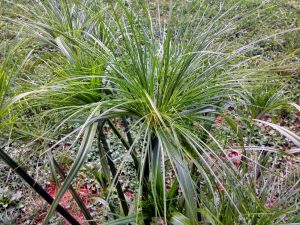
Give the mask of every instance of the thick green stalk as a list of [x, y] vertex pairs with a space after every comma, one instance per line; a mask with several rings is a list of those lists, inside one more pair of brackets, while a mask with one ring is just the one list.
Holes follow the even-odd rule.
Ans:
[[[149, 179], [150, 174], [149, 153], [154, 150], [153, 149], [158, 147], [158, 139], [156, 136], [152, 136], [151, 139], [151, 145], [148, 151], [149, 151], [147, 155], [146, 154], [144, 169], [143, 177], [142, 190], [142, 198], [145, 202], [147, 200], [147, 196], [151, 190], [149, 190], [149, 184], [150, 180]], [[144, 224], [146, 225], [150, 225], [151, 223], [150, 218], [149, 220], [148, 218], [144, 220]], [[142, 209], [143, 213], [145, 210]]]
[[106, 140], [105, 135], [103, 132], [103, 128], [104, 122], [102, 122], [100, 126], [98, 126], [99, 137], [106, 155], [106, 158], [111, 171], [112, 175], [115, 179], [115, 182], [118, 196], [120, 200], [123, 211], [126, 216], [128, 215], [129, 211], [125, 197], [120, 183], [118, 179], [117, 172], [117, 170], [111, 156], [109, 149], [109, 147]]
[[[125, 125], [125, 132], [126, 132], [129, 144], [127, 143], [117, 129], [109, 119], [108, 121], [107, 121], [112, 130], [115, 134], [120, 140], [126, 149], [129, 150], [133, 143], [131, 135], [129, 131], [128, 130], [128, 125]], [[133, 148], [130, 153], [131, 157], [133, 158], [134, 164], [135, 169], [137, 173], [139, 172], [139, 168], [140, 162], [137, 156], [137, 154], [135, 150]], [[123, 122], [126, 123], [127, 123], [127, 121], [123, 119]]]
[[109, 186], [110, 178], [110, 171], [108, 163], [106, 156], [106, 154], [102, 146], [101, 139], [103, 138], [100, 136], [104, 135], [102, 129], [103, 129], [103, 125], [101, 124], [104, 122], [99, 122], [98, 125], [97, 129], [98, 131], [98, 137], [97, 141], [98, 147], [98, 152], [100, 157], [101, 167], [102, 172], [101, 175], [101, 184], [103, 188], [107, 188], [108, 184]]
[[128, 123], [126, 117], [122, 117], [122, 120], [124, 124], [125, 130], [127, 137], [129, 145], [132, 146], [133, 142], [133, 141], [129, 128]]
[[[101, 185], [105, 190], [108, 186], [110, 181], [110, 171], [106, 156], [106, 154], [102, 146], [101, 139], [101, 135], [103, 134], [102, 130], [102, 126], [101, 123], [103, 122], [99, 122], [97, 129], [98, 131], [98, 137], [97, 141], [98, 147], [98, 151], [99, 153], [102, 170], [102, 172], [101, 177], [97, 180], [99, 180]], [[108, 205], [110, 210], [114, 215], [115, 218], [115, 207], [109, 201], [109, 205]], [[108, 220], [108, 216], [104, 217]]]
[[52, 178], [54, 181], [56, 187], [59, 187], [60, 183], [59, 185], [58, 175], [57, 175], [54, 163], [54, 158], [51, 151], [47, 151], [47, 154], [49, 158], [49, 166], [51, 171], [52, 177]]

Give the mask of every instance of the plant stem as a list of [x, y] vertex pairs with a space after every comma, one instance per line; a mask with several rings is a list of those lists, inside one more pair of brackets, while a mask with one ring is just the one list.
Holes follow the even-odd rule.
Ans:
[[102, 170], [101, 183], [102, 187], [106, 189], [108, 185], [110, 177], [110, 171], [107, 160], [106, 155], [103, 149], [101, 142], [101, 136], [104, 135], [102, 129], [103, 129], [103, 125], [100, 124], [104, 122], [99, 122], [98, 127], [98, 151], [99, 153]]
[[123, 211], [126, 217], [128, 215], [129, 211], [125, 197], [120, 183], [118, 179], [117, 170], [111, 156], [108, 145], [106, 140], [105, 135], [103, 132], [103, 128], [104, 122], [100, 123], [98, 124], [100, 124], [98, 128], [99, 130], [99, 137], [106, 155], [106, 158], [111, 171], [112, 175], [115, 179], [115, 182], [118, 196], [120, 200]]
[[129, 145], [132, 146], [133, 142], [133, 141], [129, 128], [128, 123], [126, 117], [122, 117], [122, 120], [124, 124], [125, 130], [127, 137]]
[[[127, 135], [129, 144], [127, 143], [117, 129], [110, 120], [107, 120], [108, 123], [112, 130], [115, 134], [120, 140], [124, 146], [127, 150], [130, 150], [130, 145], [131, 147], [133, 143], [132, 140], [130, 133], [128, 133], [129, 131], [126, 131], [127, 130], [128, 130], [128, 126], [127, 125], [127, 129], [125, 125], [125, 131], [127, 133]], [[134, 163], [134, 167], [138, 175], [139, 171], [139, 164], [140, 164], [139, 160], [137, 156], [137, 154], [133, 148], [131, 152], [130, 153], [130, 154], [133, 159]]]
[[[158, 143], [158, 139], [157, 136], [153, 135], [151, 137], [151, 145], [148, 151], [150, 151], [146, 155], [145, 161], [143, 178], [142, 191], [142, 198], [145, 202], [147, 199], [147, 197], [146, 197], [149, 193], [149, 179], [150, 171], [149, 156], [151, 151], [153, 151], [153, 149], [157, 147]], [[146, 225], [150, 225], [151, 223], [150, 218], [149, 220], [148, 218], [144, 220], [144, 224]], [[143, 208], [142, 211], [144, 211]]]

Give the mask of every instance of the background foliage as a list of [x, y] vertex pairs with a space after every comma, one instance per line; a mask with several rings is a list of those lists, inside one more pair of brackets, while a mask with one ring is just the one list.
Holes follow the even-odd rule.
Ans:
[[[299, 116], [288, 102], [299, 102], [299, 38], [300, 9], [297, 1], [147, 1], [81, 1], [77, 0], [49, 1], [18, 1], [14, 2], [0, 1], [0, 42], [0, 97], [1, 141], [2, 149], [7, 153], [56, 199], [50, 208], [31, 190], [5, 164], [1, 164], [0, 221], [5, 224], [60, 224], [64, 221], [54, 210], [59, 202], [65, 207], [83, 224], [135, 224], [282, 224], [299, 222], [299, 170], [298, 145], [291, 138], [299, 129], [300, 123]], [[76, 190], [88, 212], [84, 214], [84, 207], [73, 200], [74, 195], [72, 188]], [[273, 124], [287, 127], [294, 132], [286, 140], [281, 128]], [[93, 219], [87, 222], [89, 213]], [[276, 128], [283, 136], [278, 135]]]

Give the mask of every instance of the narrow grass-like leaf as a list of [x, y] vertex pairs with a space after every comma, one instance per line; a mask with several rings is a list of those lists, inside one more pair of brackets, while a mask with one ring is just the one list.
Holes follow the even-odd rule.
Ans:
[[53, 203], [52, 203], [47, 215], [43, 223], [44, 225], [48, 224], [55, 210], [61, 199], [69, 187], [71, 183], [75, 177], [82, 166], [91, 147], [94, 139], [97, 127], [97, 123], [93, 123], [87, 127], [84, 133], [83, 139], [77, 156], [71, 168], [58, 193]]
[[105, 225], [120, 225], [129, 224], [129, 223], [137, 221], [138, 222], [143, 220], [149, 218], [147, 215], [143, 214], [139, 214], [137, 215], [131, 215], [118, 219], [115, 220], [104, 224]]
[[175, 225], [191, 225], [189, 218], [188, 218], [182, 214], [177, 212], [178, 213], [174, 213], [174, 216], [173, 214], [170, 220], [170, 224]]
[[300, 146], [300, 137], [296, 134], [293, 132], [292, 132], [285, 128], [275, 124], [260, 120], [255, 120], [257, 119], [253, 120], [263, 124], [267, 125], [275, 129], [276, 130], [291, 141], [295, 144], [295, 145]]
[[[96, 225], [96, 223], [91, 215], [89, 211], [82, 200], [81, 199], [75, 190], [72, 186], [71, 184], [69, 187], [69, 190], [77, 204], [83, 214], [90, 225]], [[52, 160], [52, 162], [55, 168], [63, 179], [67, 178], [66, 177], [63, 170], [61, 168], [57, 162], [51, 154]]]

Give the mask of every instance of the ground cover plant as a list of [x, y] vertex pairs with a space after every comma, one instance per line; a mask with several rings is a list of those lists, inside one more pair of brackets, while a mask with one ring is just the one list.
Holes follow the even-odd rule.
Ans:
[[1, 157], [1, 194], [0, 198], [1, 222], [5, 224], [222, 224], [299, 224], [299, 136], [300, 119], [289, 102], [298, 108], [299, 48], [299, 4], [291, 1], [277, 3], [262, 1], [137, 1], [52, 0], [48, 1], [1, 1], [1, 51], [0, 81]]

